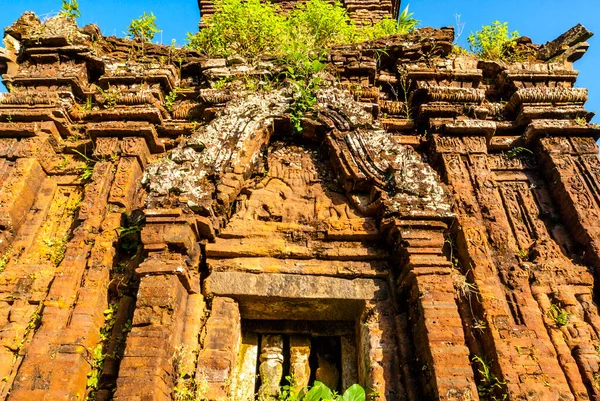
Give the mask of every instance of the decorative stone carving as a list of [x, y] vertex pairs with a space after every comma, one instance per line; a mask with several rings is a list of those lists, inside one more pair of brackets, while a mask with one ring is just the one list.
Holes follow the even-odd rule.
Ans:
[[293, 385], [297, 392], [304, 388], [308, 387], [311, 373], [309, 362], [309, 358], [311, 350], [309, 337], [295, 336], [290, 336], [290, 375], [293, 380]]
[[272, 401], [277, 400], [280, 392], [280, 384], [283, 378], [283, 337], [279, 335], [263, 335], [261, 339], [261, 345], [260, 364], [259, 368], [261, 384], [258, 394], [259, 401]]

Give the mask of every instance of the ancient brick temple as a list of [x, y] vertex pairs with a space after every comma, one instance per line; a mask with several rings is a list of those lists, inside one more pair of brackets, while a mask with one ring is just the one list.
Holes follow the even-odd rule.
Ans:
[[[410, 34], [332, 50], [315, 111], [302, 119], [303, 133], [292, 135], [289, 111], [292, 91], [284, 84], [273, 90], [260, 85], [279, 68], [268, 60], [248, 64], [240, 58], [208, 59], [196, 52], [102, 36], [99, 29], [56, 17], [43, 22], [28, 12], [6, 30], [0, 65], [8, 91], [0, 97], [0, 400], [252, 400], [274, 400], [287, 375], [300, 387], [318, 380], [341, 392], [355, 382], [367, 389], [370, 400], [600, 400], [600, 317], [596, 299], [600, 267], [600, 163], [596, 143], [600, 130], [584, 107], [588, 91], [573, 87], [578, 73], [571, 64], [585, 53], [590, 34], [581, 25], [541, 47], [520, 38], [517, 51], [528, 55], [528, 61], [509, 63], [452, 55], [453, 29], [420, 29]], [[393, 13], [388, 2], [361, 3], [370, 11], [378, 4]]]

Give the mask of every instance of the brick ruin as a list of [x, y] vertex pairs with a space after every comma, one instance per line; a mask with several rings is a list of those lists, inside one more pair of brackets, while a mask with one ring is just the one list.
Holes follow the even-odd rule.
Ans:
[[600, 271], [600, 163], [596, 142], [600, 132], [585, 109], [587, 90], [573, 87], [578, 74], [571, 64], [585, 53], [590, 35], [581, 25], [541, 47], [520, 38], [519, 49], [530, 54], [530, 61], [506, 63], [452, 55], [453, 29], [419, 29], [412, 33], [332, 50], [315, 112], [303, 119], [303, 135], [291, 136], [289, 89], [251, 90], [243, 83], [260, 81], [278, 69], [270, 60], [250, 64], [241, 59], [207, 59], [196, 52], [100, 35], [99, 29], [56, 17], [43, 22], [28, 12], [6, 30], [0, 65], [9, 92], [0, 97], [0, 400], [184, 400], [181, 390], [195, 386], [207, 400], [274, 400], [285, 375], [294, 375], [298, 387], [319, 380], [340, 391], [357, 382], [376, 400], [600, 400], [600, 324], [596, 285]]

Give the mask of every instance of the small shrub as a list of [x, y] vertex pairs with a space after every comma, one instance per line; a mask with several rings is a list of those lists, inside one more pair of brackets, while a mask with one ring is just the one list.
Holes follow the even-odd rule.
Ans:
[[227, 56], [233, 54], [237, 54], [244, 57], [254, 57], [260, 54], [280, 55], [285, 28], [285, 18], [278, 13], [278, 8], [267, 2], [263, 3], [258, 0], [216, 0], [215, 5], [216, 13], [211, 17], [210, 26], [193, 35], [188, 33], [188, 47], [202, 51], [209, 55]]
[[515, 41], [519, 34], [516, 30], [509, 33], [508, 22], [501, 23], [495, 20], [492, 25], [482, 26], [481, 30], [471, 34], [467, 39], [472, 51], [478, 56], [485, 59], [494, 60], [504, 60], [510, 52], [515, 46]]
[[550, 309], [548, 313], [558, 327], [561, 327], [567, 325], [570, 319], [570, 316], [568, 312], [559, 306], [555, 304], [552, 304]]
[[61, 10], [59, 13], [60, 16], [71, 19], [75, 20], [81, 16], [79, 9], [78, 0], [62, 0]]
[[145, 12], [139, 18], [132, 21], [128, 27], [128, 38], [134, 38], [141, 39], [143, 42], [152, 41], [156, 33], [161, 32], [158, 28], [155, 21], [156, 17], [152, 12], [149, 13]]
[[171, 112], [173, 110], [173, 106], [175, 102], [177, 99], [178, 92], [181, 88], [175, 87], [165, 98], [165, 100], [163, 104], [166, 109]]
[[234, 54], [251, 58], [266, 55], [285, 58], [288, 54], [301, 53], [311, 58], [320, 58], [328, 48], [334, 45], [348, 43], [355, 43], [394, 34], [404, 34], [410, 32], [418, 23], [406, 7], [397, 20], [385, 19], [374, 24], [358, 27], [349, 17], [346, 9], [337, 0], [332, 4], [324, 0], [311, 0], [298, 6], [287, 18], [281, 15], [277, 6], [257, 0], [216, 0], [215, 5], [216, 13], [212, 16], [208, 26], [195, 34], [187, 33], [187, 47], [203, 52], [211, 56], [228, 56]]

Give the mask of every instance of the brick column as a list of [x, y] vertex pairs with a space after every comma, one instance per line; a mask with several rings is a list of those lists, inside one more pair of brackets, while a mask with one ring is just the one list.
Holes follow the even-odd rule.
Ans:
[[[177, 210], [161, 210], [159, 211], [148, 211], [146, 225], [142, 231], [142, 241], [150, 256], [136, 270], [141, 278], [131, 332], [129, 333], [117, 383], [117, 390], [114, 396], [115, 401], [134, 400], [161, 401], [170, 401], [173, 387], [177, 379], [174, 375], [178, 359], [176, 353], [184, 347], [190, 347], [189, 352], [196, 354], [201, 321], [196, 315], [203, 315], [202, 301], [197, 299], [200, 292], [197, 268], [199, 261], [199, 250], [193, 220], [189, 221]], [[188, 365], [194, 363], [183, 357], [182, 362]]]
[[442, 254], [444, 243], [444, 233], [448, 226], [440, 221], [400, 220], [393, 220], [391, 233], [397, 246], [399, 259], [398, 263], [399, 277], [397, 281], [400, 287], [399, 296], [408, 298], [410, 328], [418, 362], [417, 370], [422, 371], [421, 380], [425, 397], [441, 400], [478, 400], [476, 385], [469, 358], [469, 352], [464, 335], [462, 323], [455, 297], [455, 291], [450, 274], [452, 265]]
[[[488, 161], [486, 138], [482, 136], [446, 137], [435, 135], [433, 139], [434, 150], [439, 160], [445, 180], [452, 187], [457, 206], [457, 227], [455, 241], [464, 275], [471, 281], [473, 293], [465, 310], [464, 319], [474, 354], [484, 359], [493, 366], [498, 379], [506, 382], [506, 392], [510, 399], [529, 393], [548, 399], [553, 396], [573, 399], [572, 392], [561, 365], [546, 328], [542, 311], [536, 303], [527, 275], [520, 266], [517, 255], [520, 250], [507, 216], [514, 203], [506, 204], [499, 192], [499, 185]], [[545, 387], [545, 382], [553, 383], [551, 388]], [[479, 322], [478, 329], [474, 329], [476, 318]], [[535, 350], [533, 355], [526, 350]], [[475, 363], [475, 369], [482, 368]]]
[[585, 251], [583, 259], [588, 261], [595, 268], [597, 277], [600, 277], [600, 162], [598, 156], [598, 148], [593, 138], [589, 137], [550, 137], [539, 139], [541, 161], [544, 167], [543, 172], [557, 203], [561, 205], [560, 211], [567, 226], [572, 236], [582, 247]]

